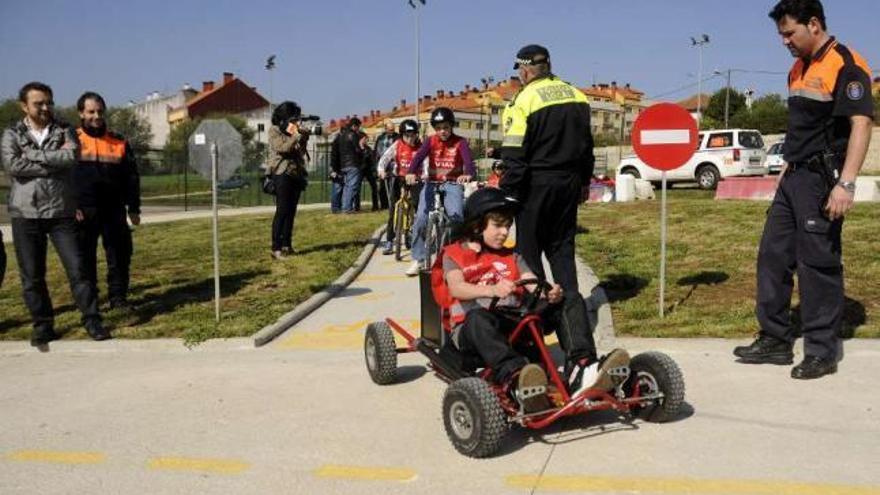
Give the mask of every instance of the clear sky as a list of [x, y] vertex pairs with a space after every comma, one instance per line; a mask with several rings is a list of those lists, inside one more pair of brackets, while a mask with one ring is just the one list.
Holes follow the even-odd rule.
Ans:
[[[35, 2], [0, 0], [0, 97], [13, 96], [24, 82], [41, 79], [54, 87], [58, 104], [69, 106], [84, 89], [103, 93], [111, 106], [142, 99], [150, 91], [171, 92], [187, 83], [199, 89], [203, 80], [219, 80], [223, 71], [233, 72], [268, 97], [271, 77], [263, 67], [268, 54], [278, 55], [272, 83], [274, 100], [291, 99], [325, 119], [390, 107], [403, 98], [412, 101], [415, 90], [414, 15], [406, 0], [180, 0], [176, 1], [42, 0]], [[767, 15], [774, 0], [636, 0], [622, 1], [564, 0], [430, 0], [420, 9], [422, 49], [422, 95], [441, 89], [458, 90], [489, 75], [498, 80], [513, 75], [512, 64], [516, 49], [531, 42], [548, 46], [556, 74], [581, 86], [596, 82], [628, 83], [652, 96], [676, 101], [696, 92], [698, 50], [690, 45], [689, 37], [707, 33], [712, 42], [704, 48], [704, 77], [728, 68], [786, 73], [792, 62]], [[880, 67], [880, 0], [825, 0], [829, 31], [865, 56], [875, 71]], [[734, 87], [756, 89], [759, 94], [785, 91], [785, 74], [733, 73]], [[723, 81], [719, 77], [704, 83], [704, 91], [716, 91]], [[692, 83], [693, 87], [673, 92]]]

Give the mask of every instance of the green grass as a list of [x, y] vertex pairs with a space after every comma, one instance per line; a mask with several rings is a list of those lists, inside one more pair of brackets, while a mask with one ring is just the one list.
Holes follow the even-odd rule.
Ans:
[[[616, 332], [621, 335], [679, 337], [699, 336], [728, 337], [751, 336], [757, 329], [754, 306], [757, 250], [769, 202], [758, 201], [714, 201], [710, 193], [686, 190], [672, 190], [669, 195], [666, 291], [666, 318], [659, 319], [659, 303], [660, 201], [590, 205], [580, 211], [579, 225], [589, 233], [578, 235], [576, 242], [579, 254], [597, 273], [610, 298]], [[848, 330], [853, 328], [857, 337], [880, 337], [880, 258], [877, 254], [877, 246], [880, 241], [877, 220], [880, 216], [880, 204], [858, 203], [846, 219], [843, 238], [847, 304], [845, 314]], [[797, 306], [796, 291], [793, 305]]]
[[[116, 310], [104, 312], [105, 320], [116, 337], [137, 339], [163, 337], [182, 337], [190, 341], [199, 341], [207, 338], [249, 336], [328, 285], [347, 269], [359, 255], [371, 234], [385, 219], [385, 213], [368, 213], [342, 216], [321, 212], [303, 212], [297, 215], [294, 233], [295, 256], [283, 261], [272, 261], [269, 256], [271, 216], [249, 216], [222, 218], [220, 230], [221, 250], [221, 323], [215, 326], [214, 321], [212, 244], [210, 220], [194, 220], [142, 226], [134, 232], [135, 252], [132, 267], [131, 299], [137, 308], [130, 312]], [[0, 340], [29, 339], [30, 320], [22, 300], [15, 257], [10, 255], [10, 264], [4, 285], [0, 292]], [[86, 338], [54, 249], [50, 248], [48, 283], [56, 312], [56, 329], [66, 339]], [[99, 277], [103, 278], [107, 270], [100, 254]], [[102, 302], [106, 297], [106, 284], [99, 280]]]

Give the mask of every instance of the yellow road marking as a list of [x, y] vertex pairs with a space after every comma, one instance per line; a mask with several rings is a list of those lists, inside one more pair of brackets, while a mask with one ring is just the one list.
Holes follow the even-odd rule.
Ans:
[[11, 460], [25, 462], [41, 462], [73, 465], [78, 464], [98, 464], [106, 461], [106, 457], [103, 453], [93, 452], [57, 451], [31, 450], [24, 450], [11, 453], [7, 457]]
[[181, 458], [179, 457], [161, 457], [148, 460], [148, 468], [155, 470], [190, 471], [191, 472], [205, 472], [223, 474], [239, 474], [250, 468], [250, 464], [245, 462], [235, 460], [213, 459]]
[[357, 480], [388, 481], [395, 481], [404, 482], [416, 480], [417, 474], [414, 470], [404, 468], [391, 468], [335, 465], [324, 465], [313, 472], [316, 477], [321, 478], [327, 478]]
[[725, 480], [674, 478], [636, 478], [585, 476], [544, 476], [539, 478], [533, 475], [517, 475], [506, 478], [507, 485], [516, 488], [568, 492], [616, 492], [695, 494], [754, 495], [880, 495], [880, 487], [850, 485], [818, 484], [764, 480]]
[[[295, 333], [277, 344], [279, 349], [289, 350], [293, 349], [302, 350], [343, 350], [362, 349], [364, 344], [364, 331], [371, 320], [361, 320], [354, 323], [345, 325], [329, 325], [317, 331], [303, 331]], [[405, 329], [417, 337], [420, 331], [420, 324], [418, 320], [398, 320]], [[397, 346], [402, 347], [406, 345], [406, 340], [395, 332], [393, 332]]]

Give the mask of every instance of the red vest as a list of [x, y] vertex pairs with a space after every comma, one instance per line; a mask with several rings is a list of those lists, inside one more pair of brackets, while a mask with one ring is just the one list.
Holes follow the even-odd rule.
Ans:
[[445, 142], [440, 139], [438, 135], [434, 134], [429, 139], [430, 148], [428, 178], [433, 181], [454, 180], [463, 173], [463, 159], [461, 155], [461, 144], [463, 139], [459, 136], [453, 135]]
[[463, 322], [466, 315], [461, 302], [450, 295], [445, 279], [442, 263], [443, 255], [448, 256], [459, 266], [463, 273], [465, 282], [476, 285], [494, 285], [503, 279], [514, 281], [519, 280], [521, 276], [513, 251], [505, 248], [498, 251], [490, 251], [484, 248], [480, 253], [466, 247], [464, 243], [458, 242], [446, 246], [437, 258], [432, 269], [432, 289], [436, 302], [444, 309], [448, 309], [453, 325]]
[[396, 148], [395, 164], [393, 170], [393, 175], [401, 177], [406, 175], [414, 156], [420, 147], [420, 143], [416, 142], [413, 146], [407, 145], [402, 138], [397, 141]]

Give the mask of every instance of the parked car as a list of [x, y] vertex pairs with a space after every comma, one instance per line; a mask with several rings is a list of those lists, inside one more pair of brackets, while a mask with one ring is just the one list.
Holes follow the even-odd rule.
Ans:
[[[715, 189], [719, 181], [726, 177], [767, 175], [768, 170], [764, 163], [765, 155], [763, 138], [759, 131], [744, 129], [723, 129], [699, 132], [697, 152], [684, 166], [667, 172], [667, 183], [695, 182], [703, 189]], [[633, 154], [623, 158], [616, 169], [617, 175], [628, 174], [651, 182], [658, 188], [661, 182], [661, 171], [648, 166]]]
[[771, 145], [767, 152], [764, 164], [768, 169], [768, 173], [775, 174], [780, 172], [784, 163], [783, 156], [783, 149], [784, 140]]
[[243, 177], [239, 175], [234, 175], [229, 178], [225, 180], [218, 183], [217, 186], [218, 190], [234, 190], [246, 188], [250, 186], [249, 182]]

